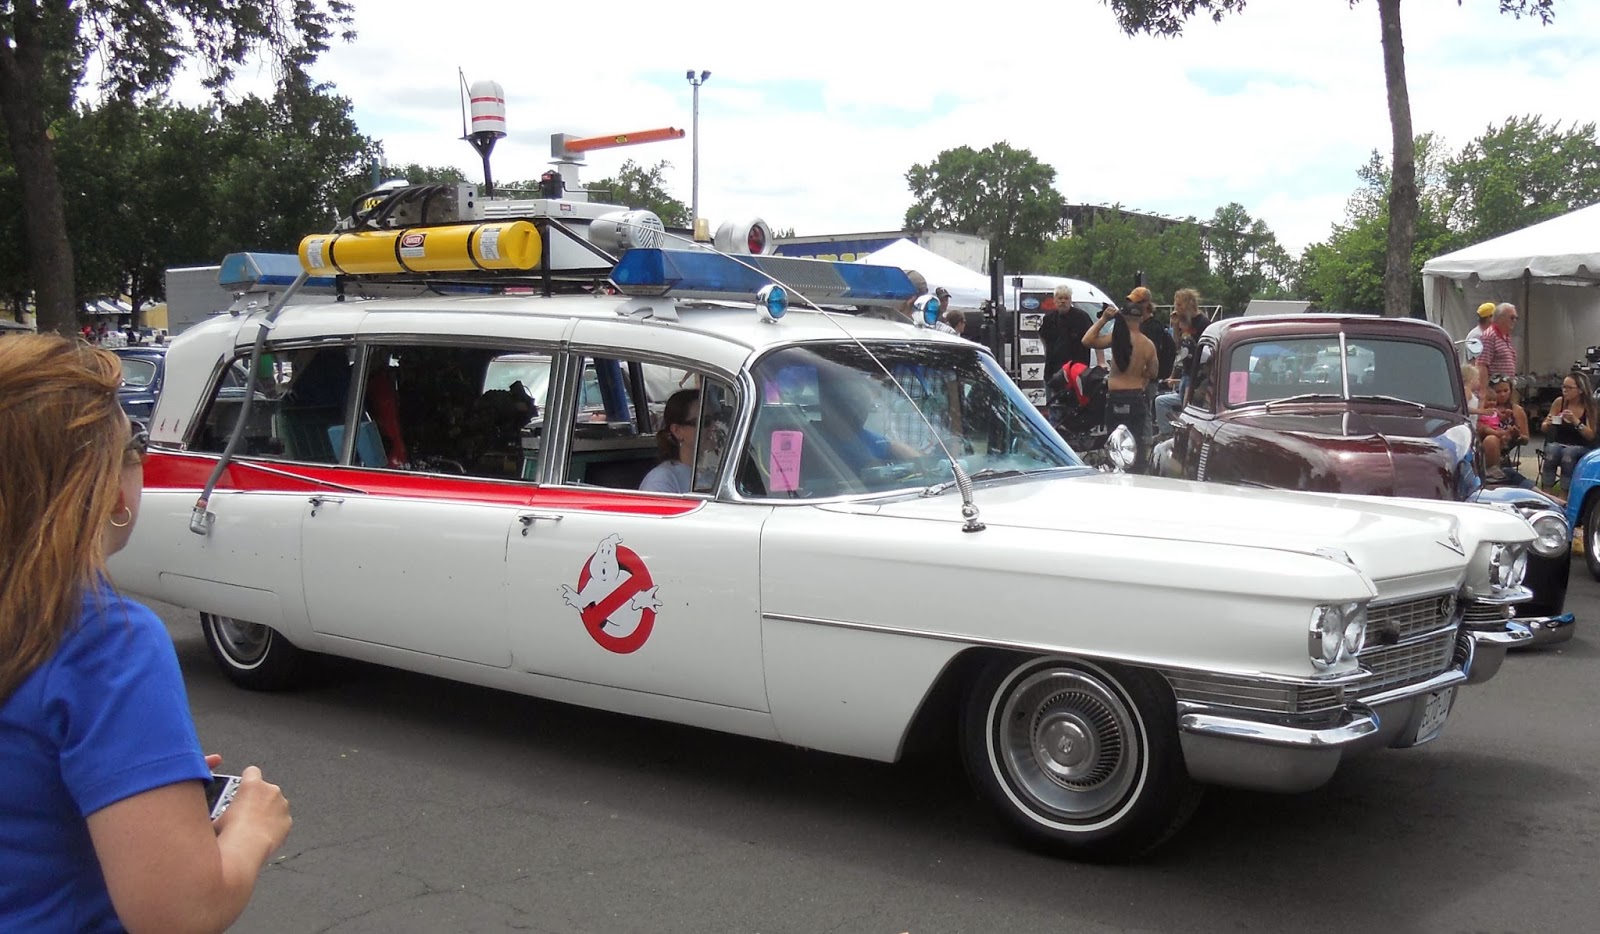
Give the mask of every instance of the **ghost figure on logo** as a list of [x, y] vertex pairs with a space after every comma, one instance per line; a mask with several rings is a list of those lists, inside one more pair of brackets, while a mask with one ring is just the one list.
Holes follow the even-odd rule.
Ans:
[[577, 587], [565, 584], [561, 588], [564, 603], [578, 611], [585, 630], [603, 649], [618, 654], [629, 654], [641, 648], [652, 632], [657, 610], [662, 606], [649, 570], [637, 554], [621, 544], [621, 537], [614, 533], [603, 538], [580, 571]]

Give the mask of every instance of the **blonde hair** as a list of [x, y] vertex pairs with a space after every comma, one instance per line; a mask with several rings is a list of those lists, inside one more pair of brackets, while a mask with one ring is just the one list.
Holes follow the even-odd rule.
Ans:
[[1198, 302], [1199, 296], [1197, 291], [1191, 288], [1177, 290], [1174, 296], [1174, 311], [1181, 315], [1192, 315], [1198, 312]]
[[1480, 375], [1477, 365], [1473, 363], [1463, 363], [1460, 367], [1462, 377], [1465, 388], [1470, 392], [1479, 389]]
[[116, 398], [122, 371], [117, 356], [56, 335], [26, 335], [0, 339], [0, 449], [7, 457], [0, 475], [0, 703], [9, 697], [27, 676], [50, 658], [73, 620], [82, 595], [104, 571], [106, 530], [118, 500], [129, 427]]

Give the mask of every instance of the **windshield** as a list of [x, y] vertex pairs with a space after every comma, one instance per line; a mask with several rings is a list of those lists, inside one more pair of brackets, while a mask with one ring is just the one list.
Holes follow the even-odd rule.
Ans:
[[130, 388], [141, 388], [148, 387], [153, 381], [156, 375], [157, 367], [156, 363], [150, 360], [127, 357], [122, 357], [121, 361], [123, 386]]
[[1338, 334], [1243, 343], [1233, 349], [1224, 383], [1229, 408], [1306, 395], [1326, 395], [1342, 399], [1347, 376], [1350, 398], [1388, 397], [1446, 410], [1459, 409], [1454, 360], [1434, 344], [1400, 339], [1346, 338], [1342, 352]]
[[944, 450], [957, 457], [968, 474], [1021, 472], [1080, 465], [1078, 459], [989, 356], [957, 346], [930, 343], [874, 344], [871, 350], [894, 377], [893, 382], [859, 344], [827, 343], [784, 348], [761, 359], [752, 369], [759, 403], [739, 474], [741, 491], [747, 495], [802, 498], [879, 492], [932, 485], [953, 479]]

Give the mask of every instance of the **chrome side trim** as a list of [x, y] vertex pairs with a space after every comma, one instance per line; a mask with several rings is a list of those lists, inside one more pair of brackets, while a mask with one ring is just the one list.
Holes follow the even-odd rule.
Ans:
[[1466, 682], [1468, 678], [1467, 672], [1453, 668], [1425, 681], [1404, 686], [1388, 691], [1360, 698], [1360, 704], [1367, 707], [1377, 707], [1422, 694], [1429, 693]]
[[1331, 675], [1286, 676], [1257, 671], [1202, 668], [1160, 659], [1088, 651], [1070, 646], [985, 638], [939, 631], [763, 612], [762, 619], [949, 642], [970, 646], [979, 646], [1050, 655], [1062, 655], [1127, 664], [1146, 668], [1193, 672], [1257, 680], [1274, 684], [1311, 687], [1335, 687], [1360, 683], [1371, 678], [1371, 672], [1360, 670]]
[[1179, 728], [1181, 732], [1274, 745], [1310, 749], [1343, 747], [1378, 731], [1379, 725], [1377, 716], [1362, 705], [1353, 705], [1345, 711], [1341, 722], [1337, 725], [1319, 728], [1303, 727], [1195, 712], [1185, 712], [1180, 704]]

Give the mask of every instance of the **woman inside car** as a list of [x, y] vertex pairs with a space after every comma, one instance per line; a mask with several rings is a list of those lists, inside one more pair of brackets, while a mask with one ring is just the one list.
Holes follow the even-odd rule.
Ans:
[[0, 474], [0, 734], [0, 931], [221, 931], [243, 912], [264, 862], [285, 841], [291, 822], [287, 801], [253, 766], [247, 769], [230, 807], [212, 822], [204, 785], [220, 758], [202, 756], [172, 641], [156, 614], [116, 592], [105, 572], [105, 558], [127, 545], [139, 516], [146, 437], [135, 433], [116, 401], [121, 371], [115, 355], [55, 336], [37, 335], [0, 341], [0, 449], [7, 456]]

